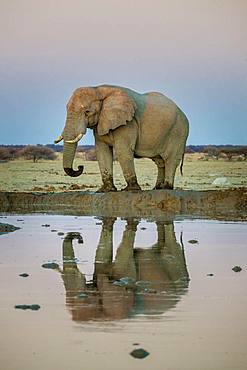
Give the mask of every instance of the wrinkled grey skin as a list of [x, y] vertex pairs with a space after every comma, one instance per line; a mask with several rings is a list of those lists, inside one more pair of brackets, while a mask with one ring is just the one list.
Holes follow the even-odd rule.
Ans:
[[113, 147], [128, 186], [123, 190], [141, 190], [137, 180], [134, 165], [134, 158], [146, 157], [152, 159], [158, 167], [158, 174], [155, 189], [173, 189], [175, 172], [180, 162], [182, 168], [184, 152], [189, 129], [188, 120], [184, 114], [175, 103], [162, 94], [153, 92], [144, 94], [140, 94], [130, 89], [115, 86], [103, 85], [96, 87], [86, 87], [75, 90], [67, 105], [67, 117], [65, 126], [61, 137], [64, 141], [63, 166], [66, 173], [71, 176], [79, 176], [83, 171], [83, 165], [77, 171], [73, 170], [73, 164], [77, 143], [86, 132], [87, 128], [93, 129], [95, 138], [97, 158], [102, 178], [103, 184], [99, 191], [116, 191], [113, 180]]

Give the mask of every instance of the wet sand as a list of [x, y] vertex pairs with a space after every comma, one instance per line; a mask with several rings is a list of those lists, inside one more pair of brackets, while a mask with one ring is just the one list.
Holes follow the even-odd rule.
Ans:
[[[247, 222], [224, 222], [208, 220], [183, 220], [167, 221], [130, 218], [125, 219], [46, 215], [22, 215], [18, 214], [0, 218], [0, 222], [11, 224], [22, 228], [7, 234], [0, 235], [1, 260], [0, 265], [1, 323], [0, 346], [1, 368], [5, 370], [54, 369], [85, 369], [96, 370], [104, 367], [108, 369], [192, 369], [199, 370], [246, 369], [247, 311], [246, 279], [247, 275]], [[138, 348], [146, 350], [149, 354], [145, 359], [134, 359], [129, 353]], [[21, 310], [14, 307], [23, 304], [29, 305], [40, 304], [40, 310]], [[232, 268], [238, 264], [243, 270], [235, 273]], [[53, 263], [54, 269], [41, 267], [46, 263]], [[21, 273], [28, 273], [28, 277], [20, 277]]]

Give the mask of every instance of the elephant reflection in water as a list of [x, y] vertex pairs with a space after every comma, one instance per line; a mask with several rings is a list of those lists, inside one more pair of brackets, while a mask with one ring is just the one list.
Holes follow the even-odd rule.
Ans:
[[136, 232], [139, 221], [128, 218], [121, 242], [117, 250], [116, 257], [113, 262], [113, 226], [116, 218], [104, 218], [99, 242], [96, 253], [93, 281], [87, 283], [84, 275], [78, 268], [75, 258], [72, 243], [73, 239], [80, 241], [80, 233], [68, 233], [63, 241], [63, 269], [59, 270], [62, 276], [66, 292], [66, 304], [71, 312], [74, 321], [102, 320], [112, 320], [123, 319], [137, 314], [154, 315], [161, 314], [174, 306], [187, 291], [189, 280], [183, 248], [176, 242], [173, 223], [156, 222], [158, 235], [157, 243], [148, 248], [134, 248]]

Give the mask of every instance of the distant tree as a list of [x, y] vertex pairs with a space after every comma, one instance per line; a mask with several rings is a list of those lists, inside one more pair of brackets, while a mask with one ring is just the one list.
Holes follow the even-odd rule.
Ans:
[[195, 151], [191, 146], [187, 146], [185, 150], [185, 153], [192, 154], [190, 153], [195, 153]]
[[54, 160], [56, 159], [56, 155], [54, 151], [51, 149], [45, 146], [39, 145], [35, 146], [29, 145], [20, 151], [20, 155], [29, 160], [33, 160], [34, 163], [38, 162], [38, 160], [43, 159], [50, 160]]
[[203, 145], [190, 145], [186, 146], [186, 153], [191, 153], [193, 152], [198, 153], [202, 153], [204, 150], [205, 146]]
[[85, 156], [87, 161], [96, 161], [97, 157], [96, 159], [96, 153], [95, 148], [91, 148], [87, 150], [85, 150]]
[[226, 146], [221, 149], [221, 152], [225, 154], [228, 158], [230, 160], [235, 156], [239, 156], [244, 155], [245, 159], [247, 158], [247, 148], [246, 146], [240, 147], [242, 146]]
[[247, 157], [247, 146], [243, 146], [245, 147], [241, 147], [241, 154], [243, 154], [245, 158], [246, 161]]
[[13, 146], [9, 146], [8, 149], [11, 161], [12, 160], [13, 160], [19, 157], [20, 149]]
[[220, 154], [220, 150], [217, 146], [209, 145], [207, 146], [205, 146], [203, 150], [204, 153], [208, 154], [208, 156], [212, 157], [216, 157], [218, 160], [219, 152]]
[[11, 159], [11, 155], [9, 150], [7, 149], [9, 148], [1, 147], [0, 148], [0, 160], [2, 161], [6, 161]]

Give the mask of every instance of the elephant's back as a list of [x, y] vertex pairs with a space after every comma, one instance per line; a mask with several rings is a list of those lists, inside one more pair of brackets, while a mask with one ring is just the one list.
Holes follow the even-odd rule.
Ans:
[[142, 124], [156, 124], [163, 126], [165, 125], [167, 128], [175, 122], [178, 109], [177, 105], [170, 99], [164, 95], [160, 93], [156, 92], [150, 92], [145, 94], [144, 95], [144, 105], [145, 107], [142, 118]]
[[144, 94], [143, 95], [147, 104], [150, 104], [155, 106], [157, 105], [170, 106], [176, 108], [177, 108], [177, 106], [175, 102], [174, 102], [169, 98], [165, 95], [159, 92], [148, 92]]
[[169, 139], [169, 133], [171, 129], [175, 124], [177, 115], [178, 109], [177, 105], [167, 97], [160, 93], [151, 92], [149, 93], [143, 94], [144, 100], [144, 109], [142, 113], [139, 118], [139, 131], [138, 140], [136, 148], [136, 154], [142, 156], [146, 156], [151, 157], [162, 152], [167, 140]]

